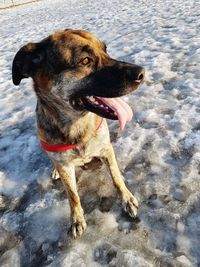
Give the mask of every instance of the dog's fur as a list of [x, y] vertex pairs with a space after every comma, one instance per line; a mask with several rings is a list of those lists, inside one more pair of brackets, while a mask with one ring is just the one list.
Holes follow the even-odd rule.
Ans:
[[119, 170], [109, 136], [106, 120], [104, 120], [99, 130], [94, 134], [99, 122], [99, 117], [97, 114], [104, 116], [101, 112], [93, 110], [90, 113], [81, 101], [81, 96], [96, 96], [109, 98], [122, 96], [131, 92], [138, 87], [143, 78], [144, 71], [141, 67], [112, 59], [107, 53], [105, 44], [87, 32], [80, 30], [70, 30], [66, 30], [57, 32], [38, 43], [30, 43], [20, 49], [16, 55], [13, 62], [13, 82], [17, 86], [23, 78], [32, 77], [34, 84], [34, 89], [37, 96], [37, 106], [36, 110], [37, 124], [37, 132], [39, 139], [43, 140], [51, 144], [63, 143], [72, 144], [80, 143], [77, 148], [60, 153], [52, 152], [47, 152], [47, 154], [54, 164], [55, 170], [59, 175], [67, 191], [71, 209], [72, 229], [72, 234], [74, 238], [81, 236], [86, 227], [83, 210], [81, 205], [76, 186], [75, 167], [83, 165], [91, 161], [93, 157], [104, 159], [108, 164], [114, 183], [120, 194], [126, 209], [130, 216], [136, 216], [138, 204], [137, 200], [126, 187]]

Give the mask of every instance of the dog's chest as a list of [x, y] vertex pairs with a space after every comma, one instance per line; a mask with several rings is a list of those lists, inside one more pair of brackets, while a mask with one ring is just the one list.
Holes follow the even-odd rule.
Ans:
[[98, 131], [98, 133], [89, 140], [86, 144], [78, 146], [76, 149], [69, 150], [65, 152], [60, 153], [48, 152], [48, 156], [53, 160], [64, 163], [65, 164], [72, 164], [75, 166], [82, 166], [85, 164], [90, 162], [94, 157], [99, 158], [105, 157], [107, 153], [109, 147], [110, 141], [109, 133], [107, 124], [106, 122], [102, 124], [102, 125]]
[[73, 158], [72, 161], [75, 166], [81, 166], [85, 164], [90, 162], [94, 157], [100, 158], [105, 156], [107, 152], [110, 142], [109, 131], [108, 133], [107, 123], [103, 124], [96, 135], [97, 136], [92, 137], [85, 145], [79, 148], [78, 149], [76, 157]]

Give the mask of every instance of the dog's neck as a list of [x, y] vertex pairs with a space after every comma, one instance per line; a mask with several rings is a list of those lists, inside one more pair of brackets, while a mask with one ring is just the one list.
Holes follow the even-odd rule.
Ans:
[[52, 144], [59, 143], [72, 144], [85, 143], [91, 138], [96, 128], [98, 121], [98, 116], [93, 113], [89, 112], [80, 115], [75, 118], [70, 118], [67, 110], [62, 105], [59, 101], [59, 104], [49, 101], [47, 102], [43, 100], [38, 99], [36, 111], [38, 136], [41, 139], [47, 142]]

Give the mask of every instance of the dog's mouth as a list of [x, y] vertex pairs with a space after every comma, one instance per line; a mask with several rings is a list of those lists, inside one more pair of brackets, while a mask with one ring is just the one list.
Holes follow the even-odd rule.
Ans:
[[115, 98], [108, 98], [92, 96], [83, 96], [85, 97], [75, 98], [71, 101], [72, 106], [77, 110], [83, 110], [85, 109], [105, 118], [114, 120], [118, 120], [120, 125], [120, 129], [123, 130], [127, 122], [131, 121], [133, 114], [131, 107], [123, 100], [119, 97]]

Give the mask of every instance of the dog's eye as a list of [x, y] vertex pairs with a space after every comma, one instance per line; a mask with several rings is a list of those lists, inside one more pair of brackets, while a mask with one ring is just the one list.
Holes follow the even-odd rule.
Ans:
[[85, 65], [89, 64], [91, 61], [91, 59], [87, 57], [86, 57], [80, 61], [80, 64]]

